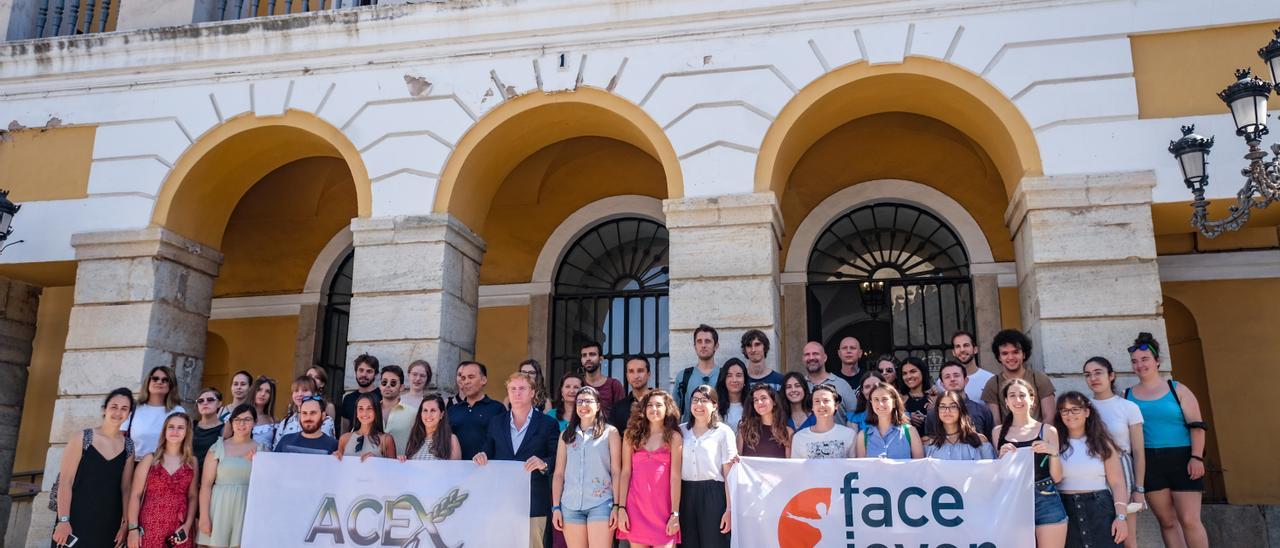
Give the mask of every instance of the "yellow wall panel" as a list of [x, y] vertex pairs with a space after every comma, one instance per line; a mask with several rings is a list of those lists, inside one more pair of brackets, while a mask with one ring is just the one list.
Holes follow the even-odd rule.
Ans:
[[1224, 27], [1198, 30], [1131, 36], [1131, 44], [1140, 118], [1159, 118], [1211, 114], [1228, 116], [1226, 106], [1215, 94], [1235, 81], [1233, 70], [1250, 66], [1262, 79], [1269, 79], [1269, 72], [1256, 52], [1273, 38], [1271, 31], [1277, 27], [1278, 22]]
[[29, 129], [6, 133], [5, 139], [0, 139], [0, 181], [5, 189], [10, 191], [9, 199], [15, 202], [73, 199], [86, 197], [96, 126], [78, 126], [52, 129]]
[[298, 327], [298, 318], [294, 316], [225, 319], [208, 321], [209, 336], [206, 345], [206, 361], [203, 380], [203, 385], [216, 387], [223, 391], [225, 400], [229, 401], [230, 376], [237, 370], [247, 370], [254, 376], [265, 375], [276, 380], [278, 389], [275, 414], [278, 419], [284, 416], [287, 405], [289, 386], [295, 376], [294, 370], [295, 343]]
[[1022, 329], [1020, 312], [1019, 291], [1017, 287], [999, 287], [1000, 315], [1002, 329]]
[[506, 395], [504, 382], [507, 376], [516, 371], [517, 364], [527, 358], [529, 314], [529, 306], [512, 306], [483, 308], [479, 309], [477, 319], [476, 359], [488, 368], [489, 382], [486, 391], [490, 397], [501, 400]]
[[44, 288], [41, 295], [37, 315], [37, 324], [29, 370], [14, 467], [15, 473], [43, 469], [49, 442], [49, 437], [60, 374], [60, 369], [73, 301], [74, 286]]

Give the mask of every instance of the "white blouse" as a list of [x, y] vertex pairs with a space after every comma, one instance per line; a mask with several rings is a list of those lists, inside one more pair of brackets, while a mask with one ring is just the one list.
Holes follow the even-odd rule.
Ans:
[[696, 436], [690, 426], [682, 426], [683, 443], [681, 479], [687, 481], [704, 481], [708, 480], [725, 481], [722, 467], [737, 455], [735, 432], [728, 426], [722, 422], [709, 429], [700, 436]]

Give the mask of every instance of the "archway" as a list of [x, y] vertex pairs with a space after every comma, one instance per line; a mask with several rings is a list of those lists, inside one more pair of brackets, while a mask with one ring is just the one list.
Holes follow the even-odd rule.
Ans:
[[[1184, 384], [1195, 394], [1200, 406], [1203, 422], [1215, 425], [1213, 408], [1206, 370], [1206, 362], [1198, 326], [1194, 315], [1183, 303], [1165, 294], [1163, 306], [1168, 342], [1169, 359], [1173, 365], [1172, 379]], [[1215, 429], [1210, 428], [1206, 433], [1205, 455], [1206, 459], [1205, 492], [1205, 502], [1227, 503], [1222, 461]]]

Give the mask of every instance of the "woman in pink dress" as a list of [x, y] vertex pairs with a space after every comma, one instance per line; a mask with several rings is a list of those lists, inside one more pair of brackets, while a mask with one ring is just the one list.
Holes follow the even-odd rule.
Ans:
[[682, 440], [678, 422], [678, 409], [672, 397], [664, 390], [651, 390], [639, 403], [640, 413], [633, 413], [629, 421], [624, 441], [619, 500], [625, 502], [618, 505], [618, 539], [629, 541], [635, 548], [660, 547], [672, 547], [680, 542], [679, 518]]
[[[192, 446], [192, 420], [182, 411], [165, 418], [156, 452], [143, 456], [134, 475], [128, 510], [128, 548], [191, 548], [195, 510], [196, 485], [194, 481], [196, 461]], [[175, 539], [173, 543], [165, 542], [171, 538]]]

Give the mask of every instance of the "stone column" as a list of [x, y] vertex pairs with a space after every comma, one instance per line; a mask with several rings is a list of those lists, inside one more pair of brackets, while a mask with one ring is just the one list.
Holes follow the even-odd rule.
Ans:
[[71, 240], [78, 262], [76, 284], [59, 384], [59, 398], [55, 404], [42, 493], [35, 499], [28, 537], [28, 546], [46, 545], [53, 515], [46, 509], [48, 492], [56, 477], [64, 443], [83, 428], [99, 423], [103, 396], [119, 386], [139, 391], [142, 377], [154, 366], [169, 366], [175, 370], [184, 405], [190, 407], [202, 380], [204, 355], [213, 284], [223, 257], [220, 252], [159, 227], [140, 230], [74, 234]]
[[[741, 357], [740, 336], [751, 328], [761, 329], [770, 339], [772, 348], [767, 361], [775, 370], [785, 361], [780, 356], [779, 255], [782, 223], [780, 211], [774, 193], [762, 193], [664, 200], [664, 209], [670, 237], [669, 344], [671, 358], [668, 376], [697, 362], [693, 347], [693, 333], [697, 326], [704, 323], [718, 329], [720, 340], [717, 362], [722, 362], [731, 357]], [[663, 380], [661, 387], [669, 384], [670, 378]]]
[[[452, 391], [457, 363], [473, 357], [475, 349], [479, 267], [484, 248], [481, 238], [449, 214], [428, 215], [387, 218], [354, 219], [351, 226], [355, 253], [354, 274], [347, 365], [359, 354], [367, 353], [377, 356], [382, 364], [406, 365], [415, 359], [425, 359], [434, 365], [437, 386]], [[348, 365], [345, 386], [354, 389], [354, 373]]]
[[[1161, 311], [1162, 295], [1156, 261], [1151, 205], [1155, 176], [1151, 171], [1119, 174], [1025, 178], [1015, 191], [1004, 219], [1014, 234], [1022, 323], [1034, 344], [1032, 366], [1054, 377], [1059, 391], [1084, 388], [1080, 370], [1086, 358], [1096, 355], [1107, 357], [1119, 371], [1130, 371], [1126, 349], [1139, 331], [1151, 332], [1163, 343], [1168, 343]], [[1171, 367], [1166, 358], [1161, 367]]]
[[0, 482], [5, 488], [0, 494], [0, 540], [6, 537], [12, 501], [7, 490], [11, 482], [20, 425], [37, 318], [37, 308], [41, 289], [23, 283], [0, 278]]

